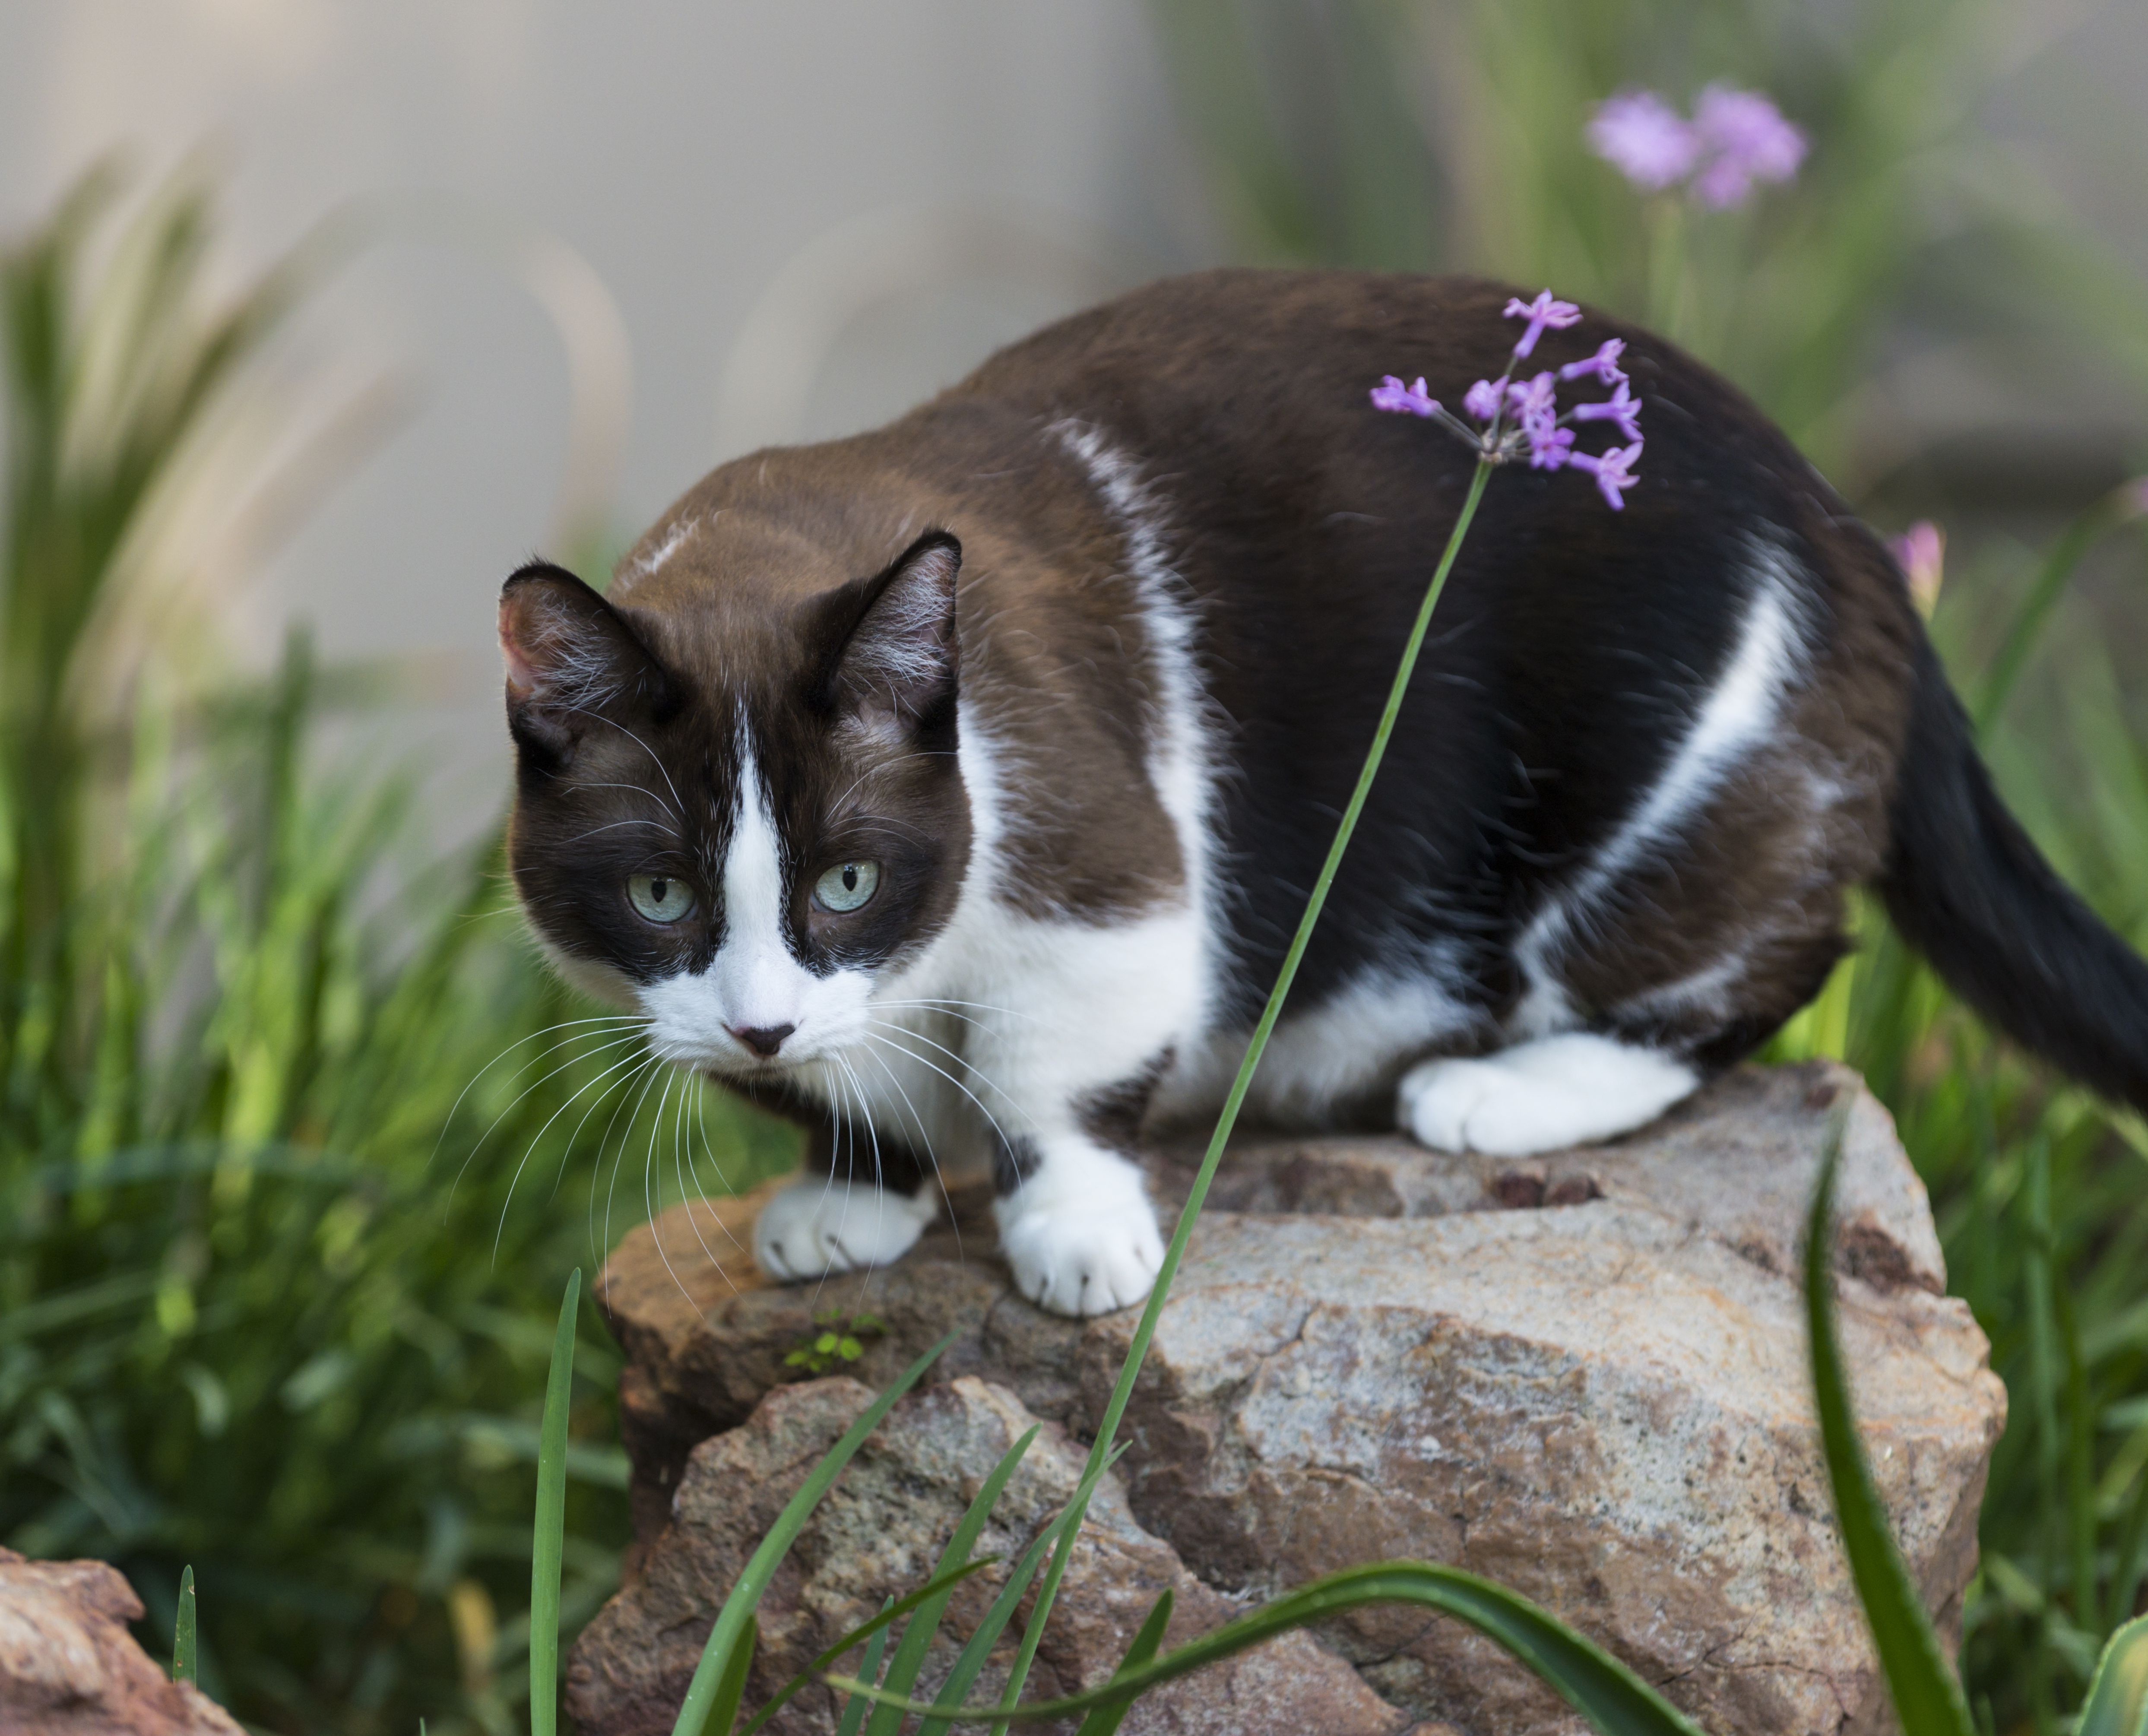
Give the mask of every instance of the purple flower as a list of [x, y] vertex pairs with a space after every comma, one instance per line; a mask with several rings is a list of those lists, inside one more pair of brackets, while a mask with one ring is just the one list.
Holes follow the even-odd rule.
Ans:
[[1920, 615], [1929, 620], [1936, 604], [1943, 577], [1945, 538], [1943, 529], [1931, 520], [1920, 520], [1913, 524], [1905, 534], [1890, 541], [1890, 549], [1905, 570], [1912, 600]]
[[1533, 419], [1524, 426], [1530, 449], [1529, 462], [1532, 468], [1556, 470], [1571, 460], [1575, 435], [1571, 429], [1559, 427], [1551, 418]]
[[1564, 329], [1578, 324], [1583, 316], [1578, 305], [1554, 299], [1548, 288], [1527, 304], [1517, 299], [1510, 299], [1503, 317], [1524, 319], [1529, 323], [1523, 336], [1515, 345], [1513, 354], [1518, 359], [1528, 357], [1545, 328]]
[[1506, 387], [1508, 404], [1517, 422], [1524, 425], [1534, 419], [1556, 419], [1555, 379], [1552, 372], [1541, 372], [1526, 382], [1509, 382]]
[[1787, 182], [1794, 176], [1809, 147], [1802, 131], [1786, 120], [1773, 102], [1762, 93], [1739, 90], [1719, 84], [1704, 88], [1697, 103], [1694, 128], [1706, 161], [1693, 186], [1701, 202], [1718, 209], [1735, 206], [1749, 196], [1754, 181]]
[[[1634, 467], [1643, 449], [1638, 419], [1643, 404], [1631, 394], [1626, 375], [1616, 365], [1627, 347], [1621, 339], [1608, 339], [1588, 359], [1515, 379], [1516, 364], [1530, 352], [1544, 329], [1571, 328], [1583, 319], [1578, 306], [1557, 300], [1547, 288], [1528, 303], [1510, 299], [1503, 314], [1528, 320], [1528, 328], [1500, 377], [1475, 380], [1462, 399], [1463, 407], [1478, 425], [1473, 426], [1430, 398], [1423, 377], [1409, 384], [1390, 374], [1369, 393], [1375, 408], [1432, 419], [1471, 449], [1480, 465], [1494, 466], [1527, 461], [1533, 469], [1554, 471], [1573, 465], [1594, 475], [1603, 496], [1615, 510], [1623, 507], [1623, 492], [1635, 485]], [[1631, 444], [1595, 455], [1578, 452], [1575, 422], [1610, 420]], [[1573, 407], [1562, 414], [1558, 399], [1561, 380], [1591, 376], [1615, 389], [1610, 399]]]
[[1639, 188], [1653, 193], [1669, 187], [1690, 174], [1699, 158], [1701, 143], [1696, 129], [1654, 92], [1634, 91], [1618, 93], [1598, 106], [1586, 130], [1592, 148]]
[[1480, 379], [1468, 389], [1463, 400], [1465, 409], [1479, 421], [1490, 422], [1496, 419], [1500, 410], [1503, 395], [1502, 384], [1486, 379]]
[[1641, 438], [1638, 419], [1644, 401], [1632, 398], [1628, 381], [1621, 375], [1611, 399], [1576, 405], [1570, 414], [1574, 421], [1614, 419], [1623, 439], [1637, 443]]
[[1371, 389], [1370, 397], [1374, 407], [1383, 411], [1413, 414], [1427, 419], [1438, 414], [1441, 406], [1428, 395], [1425, 379], [1422, 377], [1407, 387], [1398, 377], [1385, 376], [1381, 384]]
[[1558, 369], [1559, 379], [1570, 381], [1593, 374], [1606, 386], [1617, 385], [1627, 377], [1616, 365], [1626, 346], [1623, 339], [1613, 339], [1605, 341], [1594, 355], [1583, 360], [1566, 364]]
[[1578, 452], [1569, 454], [1566, 461], [1573, 467], [1593, 474], [1601, 494], [1613, 509], [1623, 509], [1622, 491], [1638, 484], [1633, 471], [1643, 449], [1639, 440], [1629, 446], [1610, 448], [1599, 456]]
[[2123, 519], [2148, 516], [2148, 475], [2145, 475], [2121, 486], [2120, 492], [2120, 511]]

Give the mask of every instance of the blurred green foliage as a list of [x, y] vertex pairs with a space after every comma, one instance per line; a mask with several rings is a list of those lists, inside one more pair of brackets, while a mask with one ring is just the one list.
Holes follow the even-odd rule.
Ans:
[[[2, 263], [9, 469], [0, 615], [0, 1542], [33, 1555], [99, 1555], [122, 1566], [149, 1608], [145, 1643], [169, 1638], [182, 1563], [199, 1578], [199, 1682], [251, 1723], [309, 1733], [508, 1728], [524, 1652], [538, 1408], [560, 1280], [666, 1195], [750, 1179], [786, 1156], [785, 1136], [641, 1065], [628, 1021], [596, 1019], [559, 989], [522, 938], [494, 846], [466, 860], [411, 872], [404, 785], [340, 765], [312, 740], [323, 685], [300, 640], [268, 682], [229, 680], [202, 700], [110, 658], [106, 625], [134, 604], [173, 491], [189, 486], [191, 454], [254, 384], [250, 371], [325, 260], [309, 247], [223, 308], [203, 288], [210, 203], [202, 183], [183, 178], [126, 214], [102, 174]], [[570, 1632], [610, 1590], [627, 1524], [611, 1398], [617, 1358], [586, 1308], [570, 1451], [563, 1618]]]
[[[1885, 344], [1911, 327], [2028, 374], [2055, 354], [2148, 389], [2148, 288], [2054, 213], [2060, 208], [1980, 123], [1994, 90], [2045, 18], [1991, 0], [1890, 0], [1822, 9], [1779, 0], [1478, 0], [1466, 5], [1357, 0], [1307, 8], [1282, 0], [1153, 0], [1191, 123], [1246, 256], [1260, 260], [1485, 270], [1664, 327], [1750, 391], [1855, 501], [1873, 475], [1874, 368]], [[1995, 1042], [1888, 931], [1875, 906], [1859, 907], [1865, 947], [1773, 1046], [1778, 1057], [1834, 1052], [1859, 1066], [1893, 1111], [1936, 1208], [1955, 1290], [1976, 1310], [2013, 1401], [1983, 1513], [1984, 1566], [1966, 1605], [1964, 1663], [1973, 1709], [1987, 1730], [2058, 1732], [2078, 1705], [2105, 1635], [2142, 1605], [2148, 1563], [2148, 1129]], [[2029, 670], [1985, 734], [2000, 786], [2058, 868], [2135, 947], [2148, 946], [2148, 767], [2137, 682], [2105, 597], [2038, 608], [2042, 552], [1989, 522], [1962, 535], [1932, 630], [1973, 710], [1995, 672]], [[1659, 88], [1680, 106], [1711, 80], [1766, 89], [1809, 133], [1814, 149], [1797, 183], [1720, 214], [1638, 193], [1588, 150], [1583, 128], [1598, 102], [1629, 86]], [[2078, 534], [2137, 596], [2145, 539], [2100, 505]], [[2106, 474], [2067, 484], [2075, 505], [2148, 454], [2110, 454]], [[2111, 144], [2148, 156], [2148, 133]]]
[[[1670, 334], [1749, 390], [1835, 481], [1855, 492], [1862, 466], [1889, 455], [1870, 441], [1879, 404], [1869, 384], [1884, 339], [1913, 322], [1924, 341], [2012, 364], [2008, 383], [2050, 392], [2055, 358], [2120, 368], [2148, 389], [2148, 288], [2092, 236], [2063, 220], [2064, 202], [1985, 124], [1995, 91], [2070, 14], [1995, 0], [1873, 0], [1827, 8], [1781, 0], [1152, 0], [1183, 109], [1237, 245], [1252, 261], [1482, 272], [1606, 307]], [[1792, 188], [1764, 188], [1744, 209], [1704, 213], [1675, 194], [1645, 198], [1589, 150], [1582, 129], [1595, 104], [1624, 88], [1655, 88], [1684, 109], [1700, 87], [1718, 81], [1765, 89], [1808, 134], [1814, 149]]]

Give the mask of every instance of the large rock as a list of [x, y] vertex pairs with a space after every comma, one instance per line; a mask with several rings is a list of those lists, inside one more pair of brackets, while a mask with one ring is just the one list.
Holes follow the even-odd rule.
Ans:
[[236, 1722], [188, 1683], [173, 1682], [132, 1638], [126, 1624], [142, 1618], [143, 1608], [118, 1571], [98, 1561], [33, 1562], [0, 1548], [0, 1729], [10, 1736], [243, 1736]]
[[[1526, 1162], [1438, 1156], [1394, 1137], [1252, 1138], [1229, 1154], [1164, 1314], [1125, 1427], [1124, 1510], [1098, 1523], [1143, 1530], [1164, 1573], [1185, 1571], [1224, 1599], [1262, 1595], [1350, 1563], [1402, 1555], [1453, 1563], [1520, 1589], [1610, 1648], [1713, 1730], [1786, 1736], [1885, 1728], [1884, 1697], [1832, 1519], [1809, 1392], [1797, 1248], [1829, 1104], [1853, 1092], [1835, 1252], [1843, 1334], [1869, 1457], [1909, 1565], [1946, 1634], [1975, 1564], [1975, 1518], [2005, 1401], [1967, 1307], [1948, 1297], [1926, 1200], [1882, 1109], [1845, 1070], [1820, 1065], [1733, 1074], [1653, 1128], [1619, 1143]], [[1074, 1322], [1045, 1316], [1012, 1294], [974, 1208], [888, 1270], [792, 1290], [765, 1286], [741, 1252], [752, 1200], [679, 1209], [625, 1240], [598, 1287], [629, 1360], [621, 1397], [641, 1552], [620, 1598], [576, 1648], [573, 1706], [592, 1736], [639, 1732], [684, 1677], [650, 1660], [697, 1645], [762, 1513], [701, 1479], [793, 1426], [785, 1354], [814, 1336], [816, 1315], [871, 1312], [886, 1323], [849, 1373], [880, 1385], [951, 1326], [961, 1333], [935, 1377], [997, 1416], [1034, 1412], [1085, 1440], [1120, 1365], [1135, 1317]], [[1332, 1624], [1320, 1637], [1406, 1724], [1432, 1718], [1488, 1736], [1573, 1728], [1571, 1713], [1495, 1648], [1448, 1620], [1373, 1611]], [[821, 1562], [811, 1573], [848, 1574], [827, 1621], [916, 1582], [961, 1503], [949, 1493], [913, 1549]], [[1275, 1667], [1315, 1697], [1332, 1693], [1332, 1659], [1309, 1649]], [[1182, 1197], [1197, 1152], [1171, 1146], [1151, 1159], [1158, 1195]], [[1189, 1688], [1174, 1718], [1259, 1728]], [[893, 1483], [874, 1520], [848, 1519], [855, 1537], [908, 1523]], [[1055, 1668], [1062, 1683], [1108, 1668], [1109, 1643]], [[729, 1500], [744, 1530], [722, 1543], [697, 1514]], [[1222, 1620], [1227, 1605], [1185, 1598], [1180, 1623]]]
[[[633, 1579], [586, 1633], [570, 1668], [569, 1707], [585, 1733], [668, 1733], [720, 1601], [795, 1487], [873, 1397], [860, 1382], [837, 1377], [777, 1390], [738, 1428], [704, 1443], [688, 1458], [669, 1528]], [[945, 1542], [994, 1465], [1036, 1418], [1006, 1389], [967, 1376], [908, 1397], [892, 1412], [820, 1507], [763, 1599], [750, 1700], [764, 1701], [842, 1633], [875, 1614], [891, 1590], [907, 1590], [930, 1578]], [[1061, 1597], [1031, 1678], [1036, 1694], [1058, 1695], [1108, 1677], [1161, 1591], [1173, 1591], [1172, 1644], [1229, 1620], [1237, 1607], [1188, 1572], [1175, 1552], [1136, 1523], [1116, 1483], [1100, 1489], [1070, 1561]], [[1214, 1733], [1214, 1736], [1386, 1736], [1411, 1722], [1368, 1688], [1347, 1663], [1301, 1633], [1147, 1698], [1122, 1728], [1129, 1733]], [[1074, 1492], [1086, 1455], [1058, 1426], [1046, 1424], [997, 1502], [978, 1551], [1003, 1559], [959, 1588], [916, 1687], [928, 1698], [946, 1677], [961, 1643], [1003, 1586], [1008, 1565]], [[780, 1712], [771, 1728], [796, 1736], [831, 1728], [837, 1713], [831, 1691], [816, 1686]], [[1005, 1651], [971, 1691], [981, 1701], [1005, 1688]]]

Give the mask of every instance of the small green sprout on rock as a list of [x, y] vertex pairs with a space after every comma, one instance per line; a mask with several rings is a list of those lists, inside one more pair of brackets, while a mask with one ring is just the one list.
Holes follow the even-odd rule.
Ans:
[[886, 1332], [886, 1322], [870, 1312], [859, 1312], [845, 1318], [837, 1309], [815, 1315], [814, 1324], [819, 1329], [813, 1337], [789, 1352], [784, 1358], [785, 1367], [800, 1368], [816, 1377], [826, 1372], [838, 1362], [856, 1362], [863, 1356], [864, 1340]]

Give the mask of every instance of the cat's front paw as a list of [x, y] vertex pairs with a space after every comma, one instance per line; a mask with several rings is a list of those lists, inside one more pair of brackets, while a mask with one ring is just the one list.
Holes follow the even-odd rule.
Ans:
[[1083, 1209], [1069, 1207], [1026, 1212], [1002, 1231], [1002, 1246], [1020, 1294], [1050, 1312], [1076, 1317], [1104, 1313], [1137, 1304], [1147, 1298], [1162, 1263], [1163, 1246], [1153, 1212], [1145, 1199]]
[[851, 1186], [826, 1179], [802, 1181], [782, 1190], [763, 1208], [754, 1227], [754, 1254], [760, 1269], [780, 1282], [795, 1282], [890, 1263], [908, 1250], [937, 1213], [929, 1191], [912, 1197], [869, 1186]]

